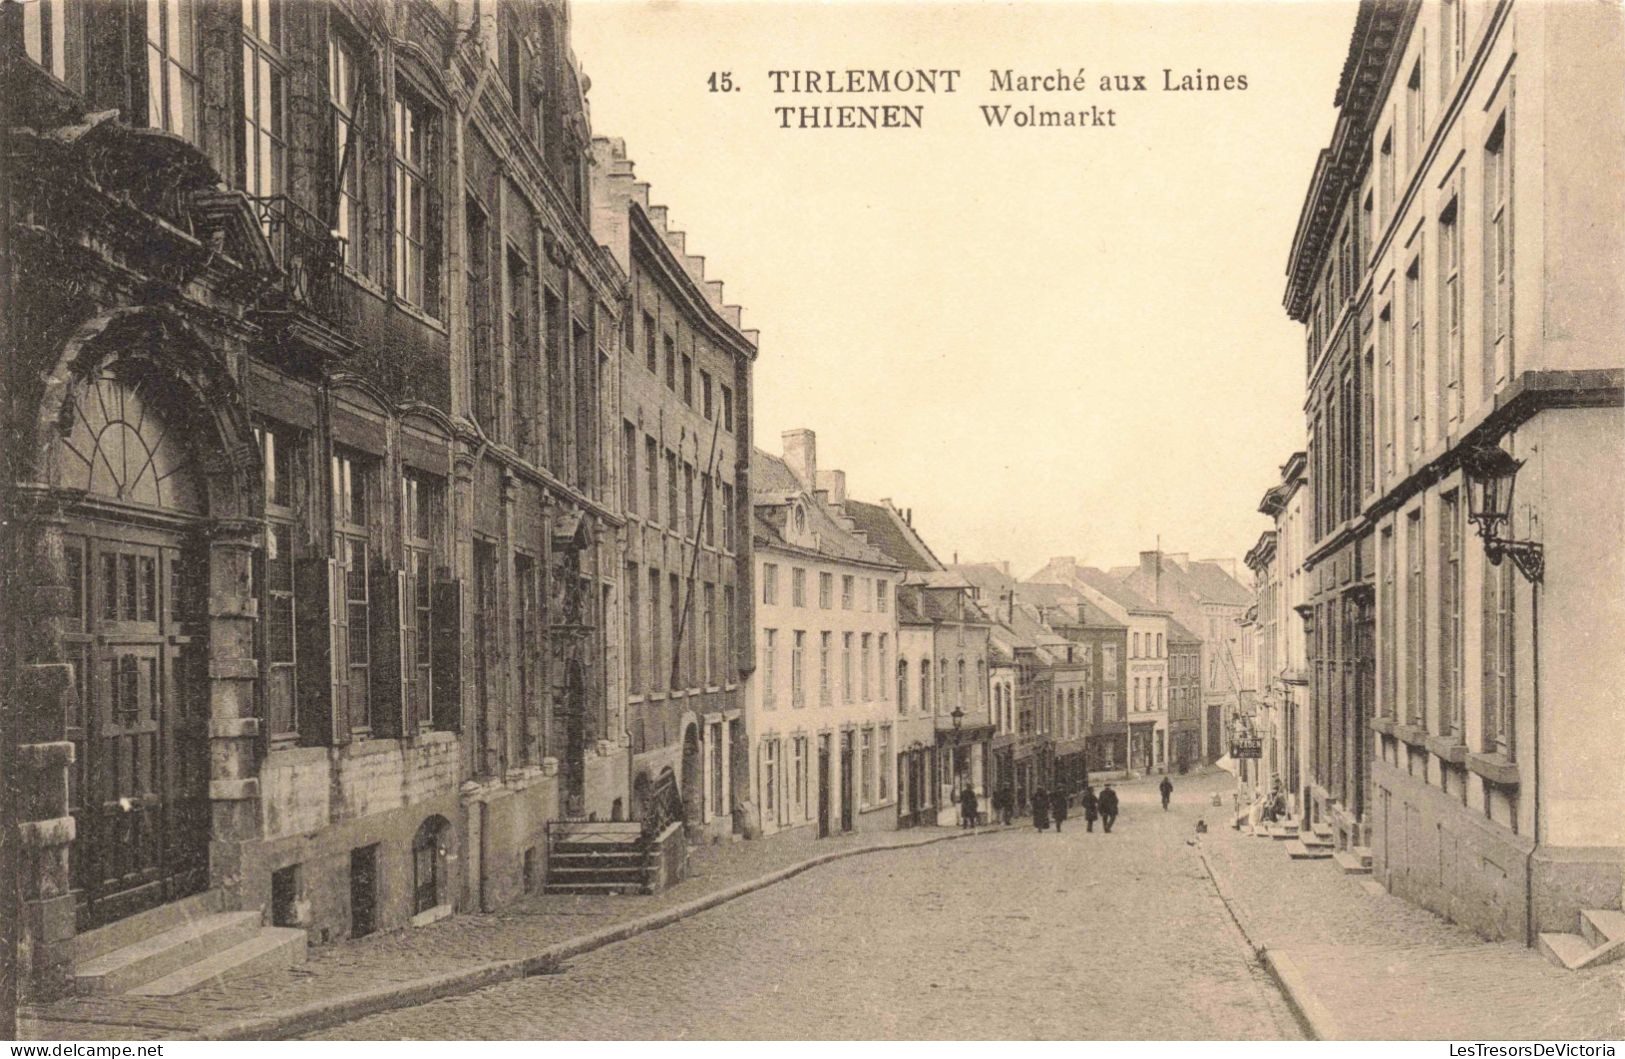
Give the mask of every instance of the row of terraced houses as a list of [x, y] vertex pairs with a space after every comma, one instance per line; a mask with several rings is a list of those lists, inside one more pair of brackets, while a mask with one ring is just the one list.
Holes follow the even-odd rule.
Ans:
[[1248, 556], [1260, 599], [1253, 617], [1260, 696], [1246, 722], [1264, 746], [1261, 797], [1278, 784], [1301, 825], [1388, 889], [1492, 938], [1521, 939], [1568, 968], [1605, 958], [1617, 937], [1596, 925], [1618, 916], [1625, 882], [1625, 731], [1622, 716], [1625, 550], [1621, 449], [1625, 319], [1625, 149], [1615, 131], [1625, 122], [1614, 73], [1625, 59], [1620, 13], [1608, 6], [1467, 0], [1363, 0], [1336, 93], [1337, 121], [1313, 171], [1287, 265], [1286, 312], [1306, 329], [1305, 437], [1259, 505], [1272, 522]]

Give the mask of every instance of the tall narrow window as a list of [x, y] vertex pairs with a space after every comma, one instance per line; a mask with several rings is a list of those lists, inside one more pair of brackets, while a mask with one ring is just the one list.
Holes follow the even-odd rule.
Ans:
[[1462, 67], [1466, 40], [1466, 0], [1442, 0], [1440, 7], [1441, 33], [1441, 46], [1440, 53], [1441, 63], [1439, 93], [1442, 100], [1446, 99], [1458, 73]]
[[638, 442], [638, 433], [635, 424], [629, 421], [623, 421], [621, 445], [621, 468], [622, 490], [627, 513], [635, 515], [640, 511], [638, 480], [636, 470]]
[[1395, 206], [1396, 183], [1393, 133], [1391, 129], [1384, 135], [1379, 152], [1379, 185], [1381, 215], [1384, 225], [1390, 220]]
[[1375, 347], [1369, 344], [1365, 350], [1360, 385], [1362, 402], [1361, 415], [1361, 441], [1359, 459], [1361, 470], [1361, 485], [1362, 495], [1371, 493], [1375, 486], [1374, 472], [1376, 441], [1375, 405], [1377, 388]]
[[145, 21], [147, 70], [147, 125], [173, 133], [195, 143], [198, 138], [197, 120], [199, 84], [195, 35], [195, 13], [191, 0], [147, 0]]
[[669, 449], [665, 451], [667, 504], [667, 529], [681, 533], [682, 525], [679, 515], [680, 498], [678, 472], [678, 460], [676, 454]]
[[716, 604], [716, 591], [714, 583], [706, 582], [704, 586], [704, 685], [708, 687], [718, 686], [721, 682], [719, 676], [721, 669], [719, 657], [719, 640], [717, 634], [715, 610]]
[[1461, 258], [1461, 228], [1458, 222], [1458, 201], [1453, 197], [1440, 216], [1439, 275], [1440, 350], [1439, 359], [1444, 384], [1439, 390], [1438, 420], [1440, 430], [1445, 424], [1459, 421], [1463, 413], [1463, 366], [1462, 323], [1463, 295], [1460, 272]]
[[1512, 322], [1511, 165], [1507, 141], [1507, 120], [1504, 115], [1496, 124], [1485, 147], [1483, 163], [1484, 201], [1485, 303], [1483, 369], [1483, 389], [1486, 398], [1509, 379], [1513, 370]]
[[878, 637], [878, 651], [876, 672], [879, 697], [883, 702], [889, 698], [888, 677], [890, 673], [889, 654], [889, 634], [881, 633]]
[[1413, 170], [1419, 168], [1423, 148], [1426, 124], [1422, 61], [1418, 58], [1407, 81], [1406, 100], [1406, 156], [1407, 166]]
[[776, 605], [778, 598], [778, 565], [773, 563], [764, 563], [761, 576], [763, 593], [762, 599], [763, 605]]
[[665, 619], [662, 603], [662, 575], [658, 569], [650, 568], [649, 573], [649, 612], [650, 672], [649, 689], [655, 692], [664, 688], [667, 670], [664, 664], [663, 637], [662, 627]]
[[657, 327], [654, 317], [648, 313], [643, 313], [645, 368], [652, 374], [657, 374]]
[[401, 605], [403, 618], [409, 625], [402, 630], [403, 670], [407, 682], [408, 732], [416, 724], [430, 727], [433, 721], [432, 693], [433, 681], [433, 579], [436, 565], [434, 543], [441, 493], [440, 482], [428, 476], [409, 471], [402, 478], [405, 591]]
[[261, 617], [265, 635], [265, 711], [270, 739], [294, 738], [298, 736], [296, 630], [298, 604], [295, 591], [295, 546], [301, 537], [297, 514], [303, 476], [302, 443], [288, 429], [268, 427], [256, 428], [261, 450], [266, 504], [266, 548], [261, 583], [263, 601]]
[[243, 136], [240, 168], [241, 185], [250, 196], [267, 197], [282, 194], [286, 137], [284, 106], [285, 66], [282, 49], [283, 17], [281, 0], [242, 0], [243, 39], [243, 83], [242, 94]]
[[860, 640], [860, 682], [861, 696], [859, 701], [866, 703], [872, 700], [871, 687], [872, 633], [862, 633]]
[[791, 569], [791, 606], [799, 608], [806, 606], [806, 569], [797, 567]]
[[842, 699], [843, 703], [850, 704], [854, 702], [853, 643], [854, 633], [842, 633], [841, 671]]
[[430, 234], [437, 221], [430, 207], [431, 183], [436, 178], [434, 148], [436, 118], [423, 101], [404, 88], [398, 90], [394, 108], [395, 159], [395, 228], [394, 251], [395, 289], [397, 297], [437, 317], [439, 304], [437, 252]]
[[735, 545], [734, 538], [734, 488], [730, 483], [722, 482], [720, 490], [720, 515], [723, 529], [722, 536], [723, 548], [728, 551], [732, 551]]
[[1396, 417], [1397, 374], [1394, 357], [1395, 349], [1393, 311], [1391, 306], [1383, 306], [1378, 318], [1377, 331], [1378, 356], [1381, 362], [1380, 393], [1380, 427], [1383, 468], [1385, 474], [1392, 474], [1396, 469], [1396, 440], [1398, 428]]
[[360, 172], [366, 147], [362, 137], [360, 115], [360, 66], [358, 52], [347, 42], [336, 35], [329, 39], [329, 88], [335, 152], [334, 229], [342, 242], [345, 265], [353, 269], [363, 270], [361, 192], [362, 184]]
[[1516, 691], [1515, 670], [1515, 588], [1514, 563], [1504, 561], [1496, 567], [1486, 563], [1483, 571], [1482, 656], [1483, 663], [1482, 690], [1484, 709], [1484, 751], [1504, 754], [1509, 759], [1515, 758]]
[[777, 630], [765, 628], [761, 647], [762, 655], [760, 662], [762, 673], [762, 706], [771, 710], [776, 704], [777, 699], [776, 678], [776, 640]]
[[340, 571], [340, 606], [335, 608], [335, 682], [343, 699], [344, 714], [353, 730], [370, 729], [368, 517], [368, 466], [348, 454], [335, 454], [331, 459], [333, 502], [334, 557]]
[[525, 458], [534, 458], [538, 439], [536, 430], [537, 380], [538, 353], [533, 324], [535, 291], [530, 280], [530, 266], [525, 257], [510, 246], [506, 255], [506, 335], [508, 376], [513, 412], [512, 435], [514, 448]]
[[660, 464], [658, 444], [652, 436], [646, 436], [644, 442], [644, 453], [646, 485], [646, 512], [651, 523], [657, 520], [660, 512], [659, 497], [659, 486]]
[[920, 682], [920, 705], [923, 712], [930, 713], [932, 706], [932, 700], [931, 696], [932, 688], [931, 663], [929, 659], [922, 659], [919, 664]]
[[635, 696], [643, 693], [645, 678], [643, 663], [643, 641], [640, 573], [636, 564], [628, 562], [625, 567], [624, 583], [626, 587], [627, 663], [628, 693]]
[[1437, 612], [1440, 631], [1439, 697], [1440, 734], [1461, 734], [1462, 669], [1461, 556], [1463, 531], [1458, 492], [1452, 491], [1441, 496], [1439, 527], [1439, 595]]
[[1397, 659], [1395, 649], [1397, 638], [1395, 626], [1397, 592], [1394, 529], [1386, 526], [1382, 531], [1380, 541], [1380, 570], [1379, 635], [1381, 647], [1379, 651], [1379, 664], [1381, 668], [1381, 715], [1390, 718], [1397, 718]]
[[1405, 655], [1407, 664], [1405, 696], [1407, 725], [1420, 726], [1425, 718], [1426, 635], [1427, 627], [1425, 556], [1426, 546], [1422, 531], [1422, 516], [1419, 509], [1408, 516], [1405, 541], [1408, 569], [1406, 593], [1406, 609], [1407, 613]]
[[1407, 381], [1405, 387], [1405, 411], [1407, 422], [1407, 447], [1413, 458], [1420, 453], [1425, 442], [1425, 382], [1426, 378], [1422, 270], [1422, 258], [1419, 252], [1409, 266], [1405, 278], [1405, 305], [1406, 321], [1405, 350]]
[[804, 673], [805, 631], [795, 630], [793, 634], [791, 666], [791, 704], [793, 708], [801, 708], [805, 706]]
[[826, 631], [820, 633], [819, 660], [819, 706], [828, 706], [832, 705], [831, 673], [832, 633]]

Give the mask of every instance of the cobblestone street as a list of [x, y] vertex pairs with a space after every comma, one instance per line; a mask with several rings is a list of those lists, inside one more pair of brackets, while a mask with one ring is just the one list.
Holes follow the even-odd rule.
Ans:
[[1224, 776], [1181, 782], [1173, 810], [1164, 814], [1148, 781], [1123, 788], [1124, 813], [1114, 834], [1088, 833], [1075, 816], [1060, 835], [1023, 829], [973, 839], [838, 861], [691, 919], [575, 959], [560, 974], [530, 978], [336, 1027], [321, 1036], [332, 1039], [451, 1038], [1296, 1038], [1297, 1023], [1230, 919], [1187, 838]]

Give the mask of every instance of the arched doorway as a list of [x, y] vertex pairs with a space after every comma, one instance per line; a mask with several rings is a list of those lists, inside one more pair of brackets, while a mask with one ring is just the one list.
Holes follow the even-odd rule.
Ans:
[[698, 829], [704, 822], [703, 799], [703, 760], [697, 724], [691, 723], [685, 728], [683, 744], [681, 783], [682, 800], [685, 823], [692, 829]]
[[65, 729], [77, 752], [70, 778], [70, 805], [77, 827], [71, 862], [83, 930], [201, 890], [208, 886], [209, 770], [206, 640], [207, 557], [200, 541], [205, 490], [189, 445], [197, 431], [173, 396], [175, 389], [145, 361], [126, 361], [97, 369], [69, 386], [58, 416], [54, 482], [65, 499], [64, 566], [71, 600], [61, 642], [73, 668], [78, 704]]

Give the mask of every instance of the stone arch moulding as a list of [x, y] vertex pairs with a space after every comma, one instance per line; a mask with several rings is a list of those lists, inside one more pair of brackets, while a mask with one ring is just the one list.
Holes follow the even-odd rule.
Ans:
[[199, 338], [172, 310], [156, 306], [130, 306], [100, 314], [85, 321], [70, 338], [44, 383], [32, 445], [34, 478], [51, 488], [60, 484], [62, 474], [60, 441], [72, 425], [65, 420], [75, 388], [89, 386], [106, 368], [145, 373], [168, 388], [164, 394], [173, 414], [178, 414], [191, 435], [187, 439], [206, 494], [206, 513], [213, 519], [252, 518], [260, 509], [260, 465], [245, 401], [223, 355]]

